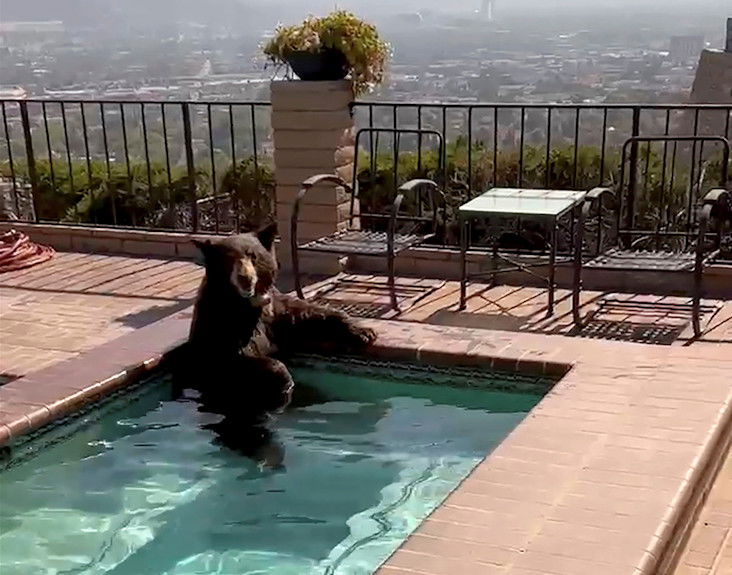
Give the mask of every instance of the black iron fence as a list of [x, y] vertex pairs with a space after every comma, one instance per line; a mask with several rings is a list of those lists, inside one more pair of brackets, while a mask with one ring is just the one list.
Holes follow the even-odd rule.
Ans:
[[[8, 217], [35, 221], [218, 232], [244, 228], [272, 215], [276, 208], [269, 104], [265, 102], [186, 102], [1, 100], [3, 135], [0, 145], [0, 207]], [[355, 106], [356, 126], [438, 130], [446, 142], [440, 159], [434, 141], [414, 135], [365, 139], [358, 177], [362, 203], [373, 213], [390, 203], [396, 185], [413, 176], [430, 176], [445, 185], [449, 204], [440, 239], [444, 243], [457, 243], [451, 215], [460, 202], [491, 186], [586, 189], [599, 185], [618, 186], [623, 143], [630, 137], [704, 134], [729, 138], [732, 105], [650, 105], [426, 103], [359, 102]], [[693, 217], [695, 202], [709, 188], [727, 184], [715, 180], [723, 154], [713, 143], [665, 142], [634, 145], [627, 168], [634, 218], [651, 229], [686, 228]]]
[[[456, 245], [459, 236], [452, 215], [459, 204], [490, 187], [527, 187], [561, 189], [589, 189], [596, 186], [612, 186], [622, 197], [622, 227], [658, 233], [689, 234], [695, 224], [697, 202], [710, 188], [729, 185], [721, 180], [724, 146], [722, 141], [649, 141], [634, 143], [623, 168], [621, 159], [623, 145], [630, 138], [658, 136], [680, 137], [706, 135], [729, 139], [732, 105], [666, 105], [508, 104], [444, 103], [440, 104], [379, 102], [356, 104], [357, 120], [364, 126], [434, 129], [444, 134], [446, 142], [443, 161], [444, 171], [437, 175], [435, 151], [413, 137], [399, 137], [396, 141], [370, 142], [364, 153], [372, 159], [360, 176], [360, 184], [366, 204], [392, 195], [395, 181], [417, 176], [428, 176], [442, 181], [448, 196], [448, 220], [445, 224], [441, 241]], [[480, 245], [482, 228], [475, 227], [473, 242]], [[621, 173], [626, 175], [621, 186]], [[732, 245], [727, 253], [732, 256]]]
[[4, 136], [0, 145], [0, 172], [4, 211], [24, 220], [217, 232], [242, 227], [241, 217], [263, 218], [274, 209], [272, 166], [269, 139], [269, 104], [265, 102], [232, 103], [80, 101], [23, 100], [0, 102]]

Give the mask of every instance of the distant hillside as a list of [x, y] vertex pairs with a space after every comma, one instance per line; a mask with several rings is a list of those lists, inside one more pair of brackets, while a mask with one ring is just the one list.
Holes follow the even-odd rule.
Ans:
[[0, 0], [0, 16], [3, 21], [9, 21], [62, 20], [69, 21], [81, 18], [97, 18], [102, 10], [110, 7], [112, 3], [89, 0]]
[[99, 22], [110, 22], [117, 21], [122, 25], [138, 24], [143, 25], [157, 25], [179, 21], [193, 21], [210, 24], [231, 23], [232, 18], [247, 19], [267, 11], [270, 15], [274, 13], [270, 3], [257, 0], [247, 0], [246, 3], [235, 0], [136, 0], [0, 0], [0, 14], [3, 20], [63, 20], [68, 27], [92, 25]]
[[[323, 14], [337, 6], [354, 11], [368, 18], [419, 10], [430, 10], [436, 13], [451, 14], [466, 14], [479, 8], [482, 0], [452, 0], [447, 3], [442, 0], [320, 0], [0, 0], [0, 17], [4, 20], [63, 20], [69, 27], [118, 22], [122, 25], [158, 25], [183, 21], [191, 21], [208, 24], [222, 24], [236, 27], [239, 21], [243, 26], [251, 25], [253, 21], [275, 23], [279, 20], [290, 21], [297, 20], [309, 13]], [[686, 10], [693, 4], [695, 13], [701, 13], [719, 18], [721, 24], [726, 13], [722, 6], [729, 0], [604, 0], [494, 0], [497, 16], [528, 17], [546, 14], [586, 15], [601, 12], [615, 15], [622, 13], [632, 16], [642, 13], [653, 13], [663, 6], [664, 12]]]

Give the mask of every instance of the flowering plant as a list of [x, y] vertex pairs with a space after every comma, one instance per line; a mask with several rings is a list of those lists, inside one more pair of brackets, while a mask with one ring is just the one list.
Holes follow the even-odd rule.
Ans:
[[291, 54], [298, 52], [317, 53], [326, 50], [335, 50], [341, 52], [345, 58], [349, 75], [356, 95], [369, 91], [382, 82], [385, 76], [385, 69], [389, 54], [389, 45], [381, 40], [374, 26], [361, 20], [350, 12], [337, 10], [324, 17], [318, 18], [311, 16], [298, 25], [286, 26], [278, 26], [274, 36], [262, 48], [265, 55], [273, 62], [279, 64], [287, 64]]

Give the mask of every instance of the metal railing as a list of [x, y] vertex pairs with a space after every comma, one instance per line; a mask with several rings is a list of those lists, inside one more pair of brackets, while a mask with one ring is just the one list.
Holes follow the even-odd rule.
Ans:
[[[428, 103], [375, 102], [356, 104], [357, 120], [364, 126], [436, 129], [445, 135], [444, 174], [430, 174], [441, 179], [452, 200], [452, 213], [459, 204], [490, 187], [528, 187], [562, 189], [589, 189], [596, 186], [615, 187], [623, 199], [622, 224], [629, 228], [636, 226], [658, 234], [659, 230], [689, 235], [696, 221], [696, 204], [710, 188], [729, 185], [717, 179], [725, 156], [721, 138], [731, 138], [732, 105], [534, 104]], [[411, 142], [412, 173], [402, 167], [402, 179], [423, 175], [437, 164], [420, 142]], [[388, 170], [393, 148], [406, 148], [398, 139], [387, 143], [370, 142], [368, 152], [372, 158], [371, 168], [379, 181], [380, 163]], [[718, 141], [694, 142], [666, 141], [660, 142], [640, 141], [644, 136], [717, 136]], [[457, 244], [458, 234], [453, 216], [443, 235], [447, 243]], [[621, 155], [623, 144], [630, 138], [639, 138], [631, 145], [626, 167], [622, 167]], [[482, 228], [477, 227], [472, 241], [480, 245]], [[732, 258], [732, 245], [725, 252], [727, 259]], [[620, 175], [624, 171], [627, 181], [621, 185]]]
[[[436, 129], [444, 134], [449, 146], [462, 138], [465, 149], [465, 180], [469, 195], [478, 192], [483, 185], [501, 186], [501, 151], [515, 152], [514, 179], [504, 183], [520, 187], [528, 185], [552, 185], [552, 154], [563, 147], [569, 154], [570, 170], [566, 178], [571, 187], [606, 184], [619, 168], [620, 148], [627, 138], [654, 135], [714, 135], [729, 138], [732, 115], [732, 105], [643, 105], [609, 104], [605, 105], [543, 104], [415, 104], [379, 102], [375, 103], [357, 103], [355, 108], [364, 110], [368, 117], [360, 120], [370, 127], [408, 127]], [[581, 178], [581, 152], [594, 149], [598, 163], [593, 171], [594, 181]], [[543, 181], [537, 181], [536, 174], [528, 174], [527, 150], [534, 152], [541, 148], [543, 156], [538, 158], [543, 175]], [[492, 170], [487, 181], [475, 181], [476, 162], [487, 161]], [[680, 151], [677, 146], [669, 155], [668, 147], [664, 148], [664, 168], [681, 166], [676, 161]], [[698, 166], [699, 156], [705, 157], [703, 148], [695, 148], [694, 165]], [[638, 163], [639, 147], [635, 146], [633, 165]], [[476, 149], [481, 149], [485, 152], [476, 158]], [[422, 163], [420, 146], [417, 163]]]
[[[275, 208], [269, 103], [9, 100], [1, 101], [3, 130], [0, 146], [0, 167], [6, 192], [5, 209], [21, 219], [216, 232], [240, 228], [271, 214]], [[369, 156], [361, 175], [361, 201], [378, 203], [406, 178], [429, 175], [443, 182], [453, 206], [491, 186], [587, 189], [599, 185], [618, 185], [622, 143], [630, 137], [702, 134], [729, 137], [732, 105], [534, 104], [358, 102], [354, 106], [357, 126], [440, 131], [445, 139], [443, 163], [438, 161], [433, 143], [408, 134], [388, 140], [368, 139], [360, 152]], [[689, 223], [696, 200], [708, 188], [718, 184], [707, 177], [722, 155], [714, 146], [665, 142], [655, 149], [649, 144], [633, 144], [626, 173], [637, 183], [632, 216], [652, 229]], [[445, 221], [442, 242], [456, 243]]]
[[47, 221], [149, 228], [172, 228], [218, 232], [241, 226], [242, 210], [230, 208], [231, 216], [222, 221], [221, 202], [235, 204], [239, 199], [238, 189], [246, 180], [249, 196], [271, 193], [271, 155], [267, 150], [270, 114], [268, 102], [213, 103], [184, 102], [45, 100], [0, 100], [3, 136], [0, 146], [0, 165], [6, 212], [11, 211], [19, 218]]

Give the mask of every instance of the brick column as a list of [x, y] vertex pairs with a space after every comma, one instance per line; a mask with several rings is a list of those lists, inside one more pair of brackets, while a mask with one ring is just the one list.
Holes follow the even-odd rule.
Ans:
[[[317, 174], [337, 174], [350, 183], [353, 171], [354, 145], [354, 123], [350, 109], [353, 96], [350, 83], [344, 80], [331, 82], [275, 81], [271, 84], [272, 115], [271, 120], [273, 132], [278, 226], [281, 238], [279, 258], [285, 270], [290, 264], [290, 221], [295, 199], [303, 180]], [[300, 212], [298, 238], [302, 242], [328, 235], [346, 227], [349, 213], [349, 197], [341, 186], [324, 185], [310, 191]], [[317, 257], [301, 254], [301, 272], [334, 273], [338, 270], [338, 258]]]

